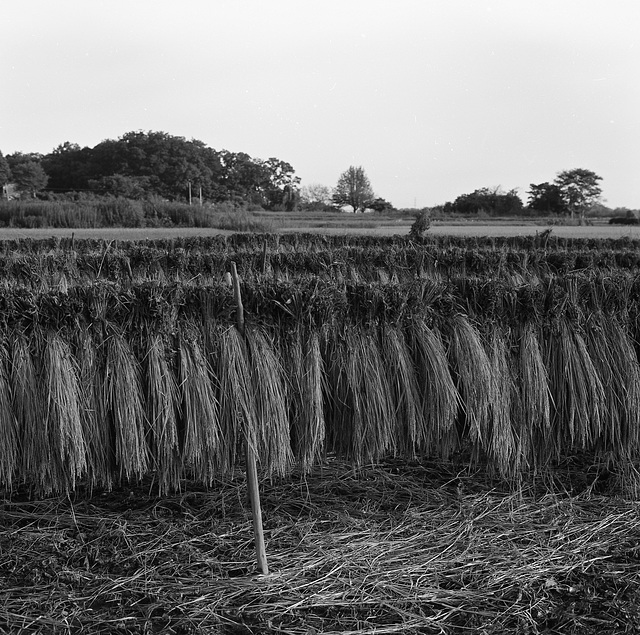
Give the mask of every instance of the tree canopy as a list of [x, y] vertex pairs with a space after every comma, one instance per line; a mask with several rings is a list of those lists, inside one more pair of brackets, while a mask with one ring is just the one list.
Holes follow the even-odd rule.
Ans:
[[561, 192], [564, 200], [570, 212], [572, 219], [577, 212], [582, 217], [584, 217], [585, 212], [593, 205], [600, 200], [602, 190], [598, 183], [603, 179], [592, 171], [585, 169], [572, 169], [558, 173], [554, 182]]
[[555, 214], [559, 215], [568, 213], [569, 209], [561, 189], [558, 185], [546, 182], [538, 184], [530, 184], [528, 206], [530, 210], [546, 214]]
[[522, 213], [523, 203], [515, 190], [511, 190], [505, 193], [499, 187], [494, 189], [486, 188], [481, 188], [469, 194], [465, 194], [457, 197], [453, 203], [449, 202], [444, 205], [444, 213], [456, 213], [468, 215], [482, 213], [493, 216], [504, 216]]
[[363, 211], [374, 197], [372, 187], [363, 167], [350, 166], [345, 172], [341, 174], [333, 194], [333, 200], [335, 204], [339, 206], [348, 205], [352, 207], [354, 212]]
[[[190, 140], [163, 132], [127, 132], [118, 139], [106, 139], [91, 149], [67, 142], [60, 145], [49, 154], [37, 157], [49, 177], [47, 189], [53, 192], [84, 191], [138, 199], [156, 196], [173, 201], [187, 200], [190, 188], [193, 193], [213, 202], [227, 201], [259, 205], [269, 209], [292, 209], [297, 202], [299, 180], [290, 164], [274, 157], [264, 160], [253, 158], [246, 153], [214, 150], [198, 140]], [[19, 155], [19, 163], [32, 156]]]

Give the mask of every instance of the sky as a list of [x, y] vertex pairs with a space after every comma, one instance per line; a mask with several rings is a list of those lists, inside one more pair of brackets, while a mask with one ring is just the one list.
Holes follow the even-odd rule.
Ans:
[[585, 167], [601, 176], [604, 202], [611, 207], [640, 208], [640, 0], [67, 0], [22, 0], [3, 3], [0, 51], [0, 151], [5, 155], [18, 151], [48, 153], [66, 141], [89, 147], [132, 131], [160, 131], [262, 159], [275, 157], [291, 164], [304, 185], [318, 183], [332, 187], [350, 165], [363, 166], [377, 195], [400, 207], [431, 207], [483, 187], [516, 189], [526, 203], [528, 185], [553, 180], [559, 171]]

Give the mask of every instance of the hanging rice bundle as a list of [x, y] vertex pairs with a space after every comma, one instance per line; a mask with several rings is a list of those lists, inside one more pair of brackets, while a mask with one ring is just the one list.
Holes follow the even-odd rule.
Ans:
[[13, 479], [17, 472], [19, 452], [19, 443], [18, 426], [11, 402], [8, 353], [3, 343], [0, 347], [0, 462], [0, 486], [11, 488]]
[[518, 473], [521, 461], [518, 452], [520, 443], [512, 422], [512, 417], [515, 411], [514, 402], [517, 397], [513, 371], [507, 341], [499, 327], [494, 324], [489, 335], [488, 354], [492, 367], [492, 376], [494, 400], [491, 404], [492, 421], [491, 434], [488, 446], [488, 452], [503, 477], [510, 478]]
[[68, 344], [55, 332], [49, 331], [46, 338], [46, 345], [42, 356], [43, 370], [42, 374], [45, 400], [44, 410], [46, 425], [50, 438], [50, 447], [53, 451], [50, 459], [56, 470], [59, 489], [73, 490], [77, 479], [81, 478], [86, 468], [86, 450], [80, 414], [82, 401], [78, 375], [77, 361], [72, 357]]
[[48, 421], [43, 410], [42, 386], [28, 341], [23, 334], [15, 334], [12, 339], [10, 380], [12, 389], [13, 409], [16, 418], [22, 454], [21, 469], [22, 478], [46, 494], [53, 490], [53, 483], [50, 459], [51, 455], [50, 436], [46, 427]]
[[284, 372], [278, 356], [274, 352], [273, 344], [269, 341], [263, 332], [254, 328], [247, 328], [246, 335], [251, 364], [251, 371], [256, 418], [256, 437], [258, 454], [267, 470], [281, 475], [285, 474], [291, 463], [292, 457], [288, 416], [286, 406]]
[[481, 338], [476, 328], [462, 315], [455, 315], [451, 321], [450, 334], [449, 359], [456, 378], [458, 390], [462, 397], [464, 405], [465, 422], [463, 433], [468, 434], [476, 453], [482, 448], [488, 449], [492, 431], [493, 420], [491, 405], [500, 399], [495, 390], [495, 383], [492, 376], [493, 366], [483, 346]]
[[638, 450], [640, 427], [640, 367], [632, 343], [620, 323], [612, 316], [599, 316], [587, 332], [585, 339], [592, 360], [606, 389], [603, 411], [600, 449], [610, 456], [635, 455]]
[[325, 433], [322, 387], [324, 368], [318, 335], [314, 330], [303, 336], [300, 330], [295, 331], [286, 350], [285, 366], [290, 370], [288, 397], [291, 434], [291, 444], [297, 461], [304, 472], [309, 471], [324, 449]]
[[182, 425], [184, 432], [183, 462], [192, 472], [194, 477], [207, 484], [211, 484], [219, 466], [219, 458], [220, 434], [218, 412], [218, 403], [216, 398], [212, 372], [195, 335], [195, 331], [191, 329], [179, 339], [179, 384]]
[[350, 326], [339, 330], [335, 326], [331, 329], [325, 329], [323, 335], [323, 353], [326, 369], [325, 402], [327, 406], [326, 418], [328, 426], [328, 438], [332, 449], [339, 454], [350, 457], [357, 464], [372, 461], [395, 448], [392, 414], [388, 399], [389, 391], [381, 356], [375, 339], [370, 333]]
[[120, 472], [126, 479], [139, 478], [148, 470], [148, 452], [145, 441], [145, 414], [143, 405], [139, 366], [128, 344], [121, 334], [114, 331], [105, 341], [106, 353], [104, 370], [103, 397], [101, 405], [105, 410], [105, 419], [112, 425], [114, 434], [116, 462]]
[[358, 462], [373, 462], [389, 452], [396, 452], [397, 442], [390, 398], [390, 390], [387, 378], [387, 373], [373, 329], [349, 329], [346, 341], [350, 351], [347, 357], [349, 365], [348, 376], [355, 378], [354, 391], [355, 398], [354, 405], [359, 414], [355, 420], [362, 424], [360, 431], [354, 430], [354, 441], [353, 452]]
[[214, 353], [217, 358], [217, 375], [219, 383], [220, 423], [222, 432], [224, 459], [225, 465], [233, 466], [241, 444], [245, 440], [256, 453], [257, 451], [257, 416], [248, 353], [245, 342], [235, 326], [221, 328], [211, 340], [217, 341], [217, 347]]
[[105, 409], [102, 401], [104, 394], [103, 388], [104, 376], [99, 361], [95, 340], [87, 329], [77, 328], [76, 333], [75, 353], [78, 361], [78, 369], [80, 396], [82, 406], [80, 410], [81, 422], [87, 455], [87, 470], [89, 487], [101, 486], [111, 489], [115, 465], [113, 430], [105, 417]]
[[513, 416], [517, 427], [520, 446], [519, 454], [522, 458], [527, 468], [536, 470], [541, 461], [545, 460], [543, 450], [551, 428], [551, 407], [548, 375], [540, 345], [537, 330], [532, 323], [526, 323], [521, 330], [519, 340], [519, 346], [516, 363], [517, 371], [517, 383], [519, 395], [517, 413]]
[[165, 353], [165, 348], [162, 336], [158, 334], [151, 334], [149, 340], [148, 350], [145, 359], [146, 404], [148, 421], [150, 426], [150, 446], [158, 479], [159, 491], [160, 495], [178, 487], [180, 475], [180, 462], [176, 412], [180, 407], [177, 383]]
[[462, 404], [460, 396], [452, 377], [446, 351], [440, 333], [429, 328], [422, 320], [416, 320], [412, 325], [410, 333], [418, 384], [418, 391], [420, 395], [416, 437], [423, 450], [447, 458], [458, 444], [458, 433], [456, 429], [456, 419]]
[[554, 405], [553, 426], [553, 441], [556, 447], [550, 449], [558, 456], [564, 451], [590, 448], [596, 439], [600, 436], [605, 398], [603, 385], [590, 357], [584, 340], [575, 327], [569, 324], [566, 319], [561, 319], [548, 338], [545, 358], [549, 376], [549, 383]]
[[399, 445], [405, 455], [414, 456], [417, 447], [423, 443], [424, 439], [419, 433], [425, 434], [422, 422], [422, 407], [417, 376], [411, 352], [401, 331], [389, 325], [384, 325], [381, 330], [381, 343], [383, 362], [388, 379], [390, 408]]

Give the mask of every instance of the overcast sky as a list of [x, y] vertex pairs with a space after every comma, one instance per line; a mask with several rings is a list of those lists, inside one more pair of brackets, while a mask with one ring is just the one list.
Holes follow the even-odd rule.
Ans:
[[16, 151], [48, 153], [65, 140], [90, 147], [133, 130], [158, 131], [203, 141], [210, 147], [289, 161], [304, 184], [317, 183], [334, 186], [341, 172], [351, 165], [363, 165], [376, 193], [399, 207], [432, 206], [482, 187], [517, 188], [524, 201], [529, 184], [552, 180], [561, 169], [588, 168], [603, 177], [602, 186], [607, 205], [640, 208], [640, 0], [67, 0], [22, 0], [2, 3], [0, 45], [0, 149], [5, 155]]

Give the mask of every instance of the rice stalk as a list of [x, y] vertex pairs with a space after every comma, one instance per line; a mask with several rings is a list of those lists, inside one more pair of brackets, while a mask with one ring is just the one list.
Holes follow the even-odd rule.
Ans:
[[37, 372], [31, 349], [25, 335], [16, 332], [12, 337], [11, 354], [11, 365], [10, 381], [12, 389], [13, 408], [17, 423], [22, 454], [21, 463], [21, 478], [46, 494], [52, 491], [52, 483], [50, 437], [47, 427], [48, 420], [45, 416], [41, 382]]
[[139, 366], [128, 344], [122, 335], [114, 330], [105, 341], [106, 351], [104, 370], [103, 403], [107, 420], [113, 428], [115, 444], [115, 456], [117, 467], [122, 475], [128, 480], [142, 477], [148, 469], [148, 451], [145, 440], [145, 426], [146, 422]]
[[377, 461], [387, 453], [396, 451], [397, 442], [390, 398], [390, 390], [387, 378], [386, 370], [378, 344], [378, 339], [373, 329], [348, 329], [345, 342], [349, 350], [347, 357], [349, 364], [348, 376], [353, 377], [355, 381], [353, 393], [356, 398], [353, 404], [360, 414], [354, 419], [362, 425], [361, 430], [354, 430], [353, 438], [354, 442], [353, 452], [357, 463]]
[[86, 469], [86, 449], [80, 413], [81, 399], [77, 362], [72, 356], [68, 345], [55, 331], [49, 331], [46, 337], [46, 345], [43, 355], [43, 385], [45, 389], [45, 406], [44, 410], [46, 425], [50, 438], [49, 446], [53, 451], [50, 459], [56, 467], [58, 483], [61, 487], [64, 482], [64, 489], [73, 491], [77, 480], [81, 478]]
[[381, 329], [381, 343], [383, 362], [388, 381], [390, 400], [390, 405], [395, 425], [395, 432], [398, 437], [399, 445], [405, 455], [411, 456], [415, 455], [416, 449], [424, 440], [418, 433], [424, 433], [423, 425], [419, 421], [423, 415], [417, 375], [410, 349], [401, 331], [397, 328], [384, 324]]
[[179, 411], [179, 395], [175, 376], [166, 357], [165, 348], [162, 336], [158, 334], [152, 334], [149, 338], [148, 350], [145, 359], [146, 404], [148, 421], [150, 426], [150, 447], [157, 475], [160, 495], [178, 487], [180, 475], [180, 452], [177, 425], [177, 411]]
[[225, 465], [233, 466], [242, 442], [245, 441], [258, 457], [257, 416], [248, 351], [244, 340], [235, 326], [221, 327], [217, 334], [217, 348], [215, 352], [217, 359], [217, 374], [219, 385], [220, 418], [223, 441], [223, 448]]
[[290, 426], [291, 430], [291, 443], [296, 459], [304, 473], [308, 472], [323, 452], [325, 439], [325, 425], [322, 388], [324, 373], [324, 365], [320, 350], [318, 332], [312, 331], [304, 335], [298, 328], [290, 339], [286, 352], [285, 366], [290, 369], [288, 397]]
[[212, 372], [194, 333], [187, 331], [181, 335], [179, 346], [179, 385], [182, 425], [184, 432], [183, 463], [192, 471], [195, 478], [209, 485], [213, 482], [219, 463], [220, 432], [219, 427], [218, 406]]
[[281, 475], [285, 474], [293, 459], [291, 445], [288, 414], [286, 406], [284, 372], [279, 358], [274, 351], [273, 345], [261, 330], [249, 327], [246, 332], [252, 379], [256, 418], [256, 438], [258, 454], [262, 459], [264, 467], [269, 471]]
[[18, 471], [19, 445], [18, 423], [13, 410], [11, 397], [9, 367], [9, 357], [8, 352], [3, 342], [0, 346], [0, 437], [2, 441], [0, 445], [0, 485], [10, 490], [14, 477]]
[[490, 456], [496, 463], [499, 473], [506, 478], [514, 477], [518, 473], [521, 461], [518, 455], [519, 440], [512, 423], [512, 416], [515, 410], [514, 401], [517, 396], [515, 383], [507, 341], [500, 328], [494, 324], [489, 335], [488, 354], [493, 368], [492, 377], [494, 398], [491, 404], [492, 421], [491, 434], [487, 450]]
[[545, 458], [543, 450], [551, 429], [551, 399], [548, 375], [541, 348], [536, 327], [530, 322], [526, 322], [520, 330], [516, 366], [517, 385], [519, 393], [518, 408], [514, 420], [518, 429], [518, 437], [520, 445], [519, 453], [528, 469], [535, 471]]
[[416, 436], [422, 450], [447, 458], [459, 443], [456, 425], [457, 416], [463, 405], [460, 394], [451, 373], [446, 350], [439, 332], [431, 329], [421, 320], [417, 320], [412, 323], [409, 336], [412, 347], [420, 397]]
[[553, 424], [556, 456], [565, 451], [592, 449], [594, 442], [600, 437], [605, 398], [603, 385], [590, 357], [584, 340], [578, 331], [563, 318], [552, 332], [548, 340], [545, 358], [550, 380], [550, 387], [554, 405]]
[[496, 385], [492, 376], [493, 366], [483, 346], [479, 333], [463, 315], [458, 314], [452, 318], [450, 329], [449, 359], [455, 375], [457, 387], [464, 404], [465, 423], [463, 433], [468, 435], [476, 450], [489, 447], [492, 430], [492, 404], [498, 401], [499, 397], [495, 392]]
[[89, 487], [101, 486], [111, 490], [113, 483], [113, 474], [115, 463], [113, 430], [105, 415], [105, 408], [103, 402], [104, 392], [103, 388], [104, 378], [103, 368], [100, 362], [100, 355], [95, 339], [87, 329], [80, 328], [76, 330], [75, 354], [78, 361], [78, 367], [80, 395], [82, 406], [80, 410], [81, 422], [87, 455], [87, 475]]

